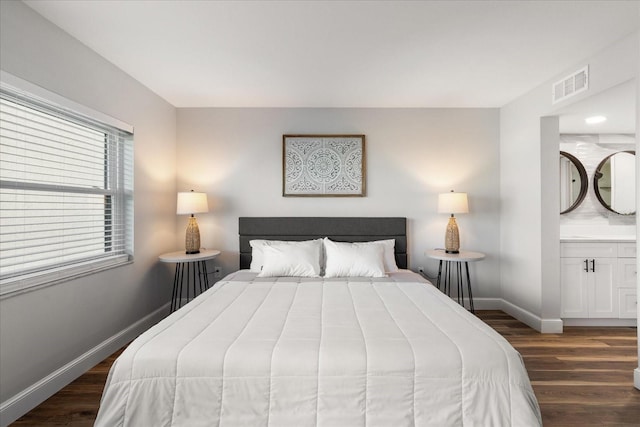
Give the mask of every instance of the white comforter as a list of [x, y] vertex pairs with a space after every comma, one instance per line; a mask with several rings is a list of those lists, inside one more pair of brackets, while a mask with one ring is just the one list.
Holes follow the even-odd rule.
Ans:
[[541, 426], [539, 408], [520, 356], [501, 336], [412, 272], [400, 272], [386, 279], [256, 279], [254, 274], [243, 271], [233, 274], [140, 336], [125, 350], [112, 367], [102, 399], [96, 426], [396, 426]]

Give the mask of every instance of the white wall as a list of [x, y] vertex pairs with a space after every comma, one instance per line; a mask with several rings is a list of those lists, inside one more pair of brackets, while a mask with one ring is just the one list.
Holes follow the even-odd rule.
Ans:
[[[537, 324], [528, 323], [532, 326], [543, 329], [546, 321], [550, 322], [547, 330], [551, 331], [559, 325], [559, 256], [559, 229], [557, 217], [559, 198], [550, 194], [554, 190], [551, 178], [558, 168], [557, 142], [547, 128], [543, 131], [550, 139], [543, 140], [542, 126], [550, 126], [549, 122], [541, 122], [541, 117], [553, 115], [555, 111], [615, 85], [636, 77], [638, 72], [638, 34], [633, 34], [574, 66], [502, 108], [500, 112], [500, 160], [501, 229], [500, 233], [501, 255], [501, 277], [502, 295], [505, 300], [529, 312], [540, 320]], [[587, 64], [590, 68], [590, 86], [589, 90], [556, 105], [551, 106], [551, 84], [573, 71]]]
[[[638, 155], [640, 152], [640, 69], [636, 73], [636, 207], [640, 205], [640, 155]], [[638, 340], [638, 367], [634, 371], [634, 387], [640, 390], [640, 328], [637, 328]], [[640, 240], [640, 215], [636, 214], [636, 245]], [[640, 59], [640, 31], [636, 36], [636, 54]], [[640, 273], [637, 276], [637, 296], [640, 296]], [[636, 271], [640, 272], [640, 256], [636, 255]], [[637, 304], [637, 319], [640, 319], [640, 304]], [[640, 16], [640, 5], [637, 12]]]
[[[489, 255], [485, 261], [472, 266], [475, 281], [474, 297], [499, 297], [499, 259], [498, 254], [499, 212], [498, 109], [212, 109], [178, 109], [178, 190], [205, 191], [209, 194], [211, 213], [198, 215], [203, 245], [224, 251], [220, 259], [226, 272], [238, 268], [238, 216], [404, 216], [408, 218], [409, 260], [411, 269], [424, 266], [432, 277], [436, 274], [437, 262], [425, 258], [425, 250], [443, 246], [447, 215], [437, 215], [437, 194], [453, 189], [469, 194], [470, 213], [458, 216], [462, 249], [482, 251]], [[282, 198], [282, 134], [366, 134], [367, 197], [362, 198]], [[183, 237], [187, 218], [181, 218], [177, 232]]]
[[20, 2], [2, 1], [0, 12], [0, 67], [10, 73], [94, 109], [131, 124], [135, 127], [135, 260], [132, 264], [42, 289], [0, 300], [0, 399], [3, 411], [2, 425], [15, 413], [10, 404], [23, 408], [39, 393], [20, 395], [26, 389], [161, 307], [170, 299], [172, 278], [168, 267], [157, 265], [157, 255], [164, 251], [175, 250], [176, 240], [175, 191], [176, 121], [175, 108]]
[[625, 213], [630, 212], [635, 212], [636, 203], [635, 202], [635, 160], [634, 156], [626, 154], [627, 155], [619, 155], [611, 158], [611, 178], [612, 182], [611, 199], [611, 204], [614, 210]]

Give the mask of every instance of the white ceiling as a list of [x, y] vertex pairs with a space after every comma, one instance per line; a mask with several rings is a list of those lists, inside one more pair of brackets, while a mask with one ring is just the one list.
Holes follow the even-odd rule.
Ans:
[[[635, 112], [636, 106], [635, 91], [635, 81], [631, 80], [568, 106], [559, 112], [559, 125], [561, 133], [576, 133], [581, 134], [596, 133], [600, 134], [607, 133], [619, 133], [634, 134], [636, 127]], [[607, 120], [602, 123], [589, 125], [585, 123], [585, 119], [594, 116], [604, 116]]]
[[41, 1], [29, 0], [25, 3], [177, 107], [500, 107], [601, 49], [639, 28], [639, 1], [237, 1], [57, 0]]

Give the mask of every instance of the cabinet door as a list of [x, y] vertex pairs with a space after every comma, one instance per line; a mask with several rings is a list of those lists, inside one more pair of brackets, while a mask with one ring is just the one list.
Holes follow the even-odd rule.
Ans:
[[618, 288], [619, 302], [619, 318], [637, 318], [637, 299], [636, 288]]
[[625, 288], [636, 288], [637, 272], [637, 266], [635, 258], [618, 258], [618, 287]]
[[[617, 259], [613, 258], [595, 258], [595, 262], [594, 271], [588, 273], [588, 284], [589, 290], [588, 294], [589, 318], [618, 318], [619, 313], [618, 306], [618, 300], [616, 280], [617, 272]], [[589, 260], [589, 266], [592, 266], [592, 260]]]
[[561, 258], [561, 316], [565, 318], [589, 318], [587, 288], [587, 281], [591, 273], [585, 272], [585, 266], [584, 259], [576, 258]]

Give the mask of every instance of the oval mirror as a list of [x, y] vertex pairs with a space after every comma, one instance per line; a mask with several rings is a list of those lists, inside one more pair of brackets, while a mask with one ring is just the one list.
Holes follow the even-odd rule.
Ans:
[[570, 212], [579, 206], [586, 196], [588, 188], [588, 180], [586, 170], [580, 161], [574, 156], [566, 152], [560, 151], [560, 213], [563, 214]]
[[613, 212], [624, 215], [630, 215], [635, 214], [635, 206], [636, 202], [635, 197], [636, 186], [635, 169], [635, 151], [622, 151], [610, 155], [601, 161], [596, 170], [594, 176], [594, 190], [597, 198], [602, 205], [607, 209]]

